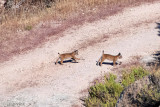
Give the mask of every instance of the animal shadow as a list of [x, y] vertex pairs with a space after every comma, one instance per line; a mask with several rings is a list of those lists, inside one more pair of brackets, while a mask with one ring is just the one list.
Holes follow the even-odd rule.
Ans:
[[[74, 61], [76, 60], [71, 59], [70, 60], [66, 60], [62, 62], [64, 63], [79, 63]], [[59, 61], [57, 62], [60, 64], [62, 63]]]
[[[106, 65], [110, 65], [113, 66], [113, 62], [103, 62], [102, 64]], [[116, 64], [117, 66], [117, 63]]]
[[[113, 62], [103, 62], [102, 64], [106, 65], [110, 65], [113, 66]], [[99, 64], [97, 60], [96, 63], [97, 64], [95, 65], [100, 66], [100, 61]], [[116, 61], [116, 66], [118, 64]]]

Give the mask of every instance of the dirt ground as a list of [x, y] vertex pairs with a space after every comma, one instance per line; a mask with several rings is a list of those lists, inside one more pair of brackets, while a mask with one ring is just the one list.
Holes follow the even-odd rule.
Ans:
[[[54, 37], [41, 47], [30, 51], [24, 54], [19, 55], [10, 60], [0, 64], [0, 106], [3, 107], [5, 106], [10, 107], [54, 107], [71, 107], [71, 105], [75, 105], [82, 106], [82, 101], [78, 98], [84, 96], [81, 91], [87, 88], [94, 79], [98, 77], [104, 73], [111, 72], [112, 67], [111, 62], [103, 64], [102, 67], [96, 65], [96, 61], [100, 58], [103, 49], [105, 53], [116, 55], [120, 52], [124, 58], [118, 61], [122, 61], [122, 65], [116, 65], [121, 66], [125, 63], [129, 61], [135, 56], [140, 56], [144, 57], [151, 54], [155, 51], [158, 51], [160, 48], [160, 38], [159, 34], [160, 28], [158, 23], [160, 23], [160, 1], [151, 4], [147, 3], [136, 7], [132, 7], [124, 9], [123, 11], [119, 13], [101, 20], [96, 21], [92, 23], [86, 23], [80, 26], [75, 26], [62, 33], [56, 41]], [[77, 49], [80, 51], [78, 57], [86, 60], [79, 60], [78, 63], [67, 62], [62, 65], [55, 65], [54, 63], [58, 57], [58, 53], [70, 52]]]

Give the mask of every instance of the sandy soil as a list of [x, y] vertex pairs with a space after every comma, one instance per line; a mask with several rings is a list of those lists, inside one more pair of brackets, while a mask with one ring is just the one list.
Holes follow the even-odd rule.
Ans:
[[[123, 58], [119, 61], [122, 61], [122, 64], [128, 61], [134, 56], [142, 56], [144, 57], [151, 54], [151, 53], [160, 49], [160, 43], [159, 45], [160, 37], [158, 36], [158, 32], [160, 29], [156, 29], [157, 25], [160, 21], [160, 2], [156, 2], [151, 4], [146, 4], [136, 7], [132, 7], [124, 9], [121, 13], [106, 18], [92, 23], [86, 23], [81, 26], [75, 26], [63, 32], [63, 36], [56, 40], [53, 38], [44, 45], [43, 47], [32, 50], [27, 53], [22, 55], [16, 56], [11, 60], [0, 64], [0, 106], [15, 107], [19, 106], [24, 107], [71, 107], [73, 104], [81, 106], [81, 102], [79, 98], [84, 95], [80, 92], [87, 88], [92, 81], [97, 77], [98, 77], [104, 73], [110, 72], [113, 67], [108, 64], [103, 64], [103, 67], [96, 66], [96, 62], [101, 55], [103, 49], [107, 53], [115, 55], [121, 52]], [[77, 57], [85, 59], [86, 60], [79, 60], [79, 63], [73, 63], [69, 62], [62, 65], [55, 65], [54, 63], [58, 56], [58, 52], [62, 53], [66, 52], [70, 52], [76, 49], [79, 49], [79, 54]]]

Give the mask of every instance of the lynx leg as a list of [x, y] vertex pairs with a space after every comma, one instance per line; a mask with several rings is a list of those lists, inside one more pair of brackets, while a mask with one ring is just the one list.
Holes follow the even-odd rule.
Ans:
[[117, 65], [116, 64], [116, 60], [113, 60], [113, 66]]
[[65, 59], [61, 58], [61, 65], [63, 65], [63, 60]]
[[55, 65], [56, 65], [58, 61], [60, 58], [58, 58], [55, 63]]
[[101, 59], [100, 66], [102, 66], [102, 64], [105, 59], [102, 57]]

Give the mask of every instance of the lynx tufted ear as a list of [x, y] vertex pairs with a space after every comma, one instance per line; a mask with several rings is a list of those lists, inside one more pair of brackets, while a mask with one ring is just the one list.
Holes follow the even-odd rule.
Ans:
[[120, 52], [118, 55], [121, 60], [122, 56]]
[[78, 55], [78, 50], [73, 51]]
[[77, 53], [79, 51], [77, 50], [73, 51]]

